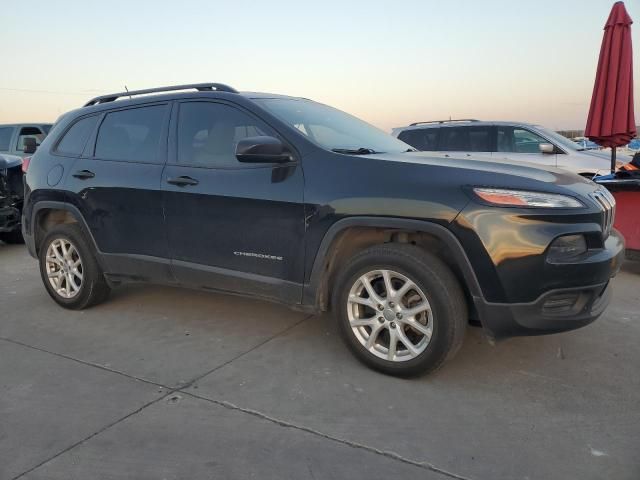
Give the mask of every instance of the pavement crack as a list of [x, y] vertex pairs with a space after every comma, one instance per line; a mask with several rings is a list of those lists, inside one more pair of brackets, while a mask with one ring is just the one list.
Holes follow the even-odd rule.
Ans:
[[295, 328], [316, 315], [311, 314], [294, 323], [257, 344], [245, 351], [237, 355], [225, 362], [201, 374], [184, 384], [183, 384], [176, 388], [181, 391], [190, 387], [195, 383], [205, 377], [227, 366], [236, 360], [245, 356], [284, 334]]
[[117, 370], [105, 366], [97, 363], [91, 362], [67, 355], [55, 352], [18, 341], [4, 337], [0, 337], [0, 340], [37, 351], [82, 364], [86, 366], [94, 367], [105, 371], [126, 377], [133, 380], [170, 390], [175, 387], [169, 387], [165, 385]]
[[83, 444], [98, 435], [118, 424], [139, 413], [149, 407], [174, 394], [176, 390], [172, 390], [161, 396], [143, 405], [135, 410], [124, 416], [106, 425], [82, 439], [69, 446], [25, 471], [12, 478], [11, 480], [16, 480], [30, 473], [75, 448]]
[[224, 400], [217, 400], [209, 398], [190, 392], [180, 391], [184, 394], [222, 407], [229, 410], [238, 411], [261, 419], [267, 421], [284, 428], [289, 428], [307, 433], [353, 448], [363, 450], [395, 460], [410, 465], [437, 473], [449, 478], [460, 480], [472, 480], [471, 478], [459, 475], [444, 469], [428, 462], [422, 462], [408, 458], [392, 451], [384, 450], [368, 445], [335, 436], [304, 426], [276, 418], [256, 410], [245, 408]]

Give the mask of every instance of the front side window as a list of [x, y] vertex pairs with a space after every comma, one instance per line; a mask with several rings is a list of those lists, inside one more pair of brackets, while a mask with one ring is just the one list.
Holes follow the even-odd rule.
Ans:
[[13, 132], [15, 127], [0, 127], [0, 151], [10, 151], [10, 143]]
[[95, 149], [95, 156], [102, 159], [140, 162], [147, 163], [162, 163], [162, 157], [160, 147], [160, 141], [162, 134], [162, 129], [167, 109], [166, 105], [156, 105], [152, 106], [136, 108], [108, 113], [103, 120], [98, 132]]
[[505, 127], [499, 126], [497, 129], [497, 150], [500, 152], [523, 153], [540, 153], [539, 145], [545, 143], [549, 143], [546, 139], [528, 130], [517, 127]]
[[40, 128], [36, 127], [24, 127], [20, 129], [18, 138], [17, 147], [17, 151], [24, 151], [24, 145], [25, 139], [29, 138], [33, 138], [36, 142], [36, 146], [39, 146], [45, 138], [46, 134], [42, 132]]
[[291, 98], [262, 98], [253, 100], [284, 122], [297, 129], [300, 133], [319, 146], [326, 149], [343, 153], [365, 149], [370, 152], [381, 153], [400, 153], [411, 149], [409, 145], [361, 120], [346, 113], [328, 106], [308, 100]]
[[92, 116], [81, 119], [71, 126], [71, 128], [66, 132], [56, 148], [56, 152], [65, 155], [77, 156], [81, 154], [87, 141], [95, 126], [99, 117], [97, 116]]
[[205, 102], [186, 102], [181, 104], [178, 119], [178, 145], [177, 162], [180, 164], [213, 168], [222, 167], [237, 167], [241, 166], [235, 156], [235, 152], [238, 141], [244, 138], [258, 136], [275, 136], [274, 132], [261, 121], [238, 109], [221, 103]]
[[421, 129], [405, 130], [398, 135], [398, 139], [399, 139], [420, 151], [437, 151], [437, 146], [438, 128], [429, 128], [427, 129]]

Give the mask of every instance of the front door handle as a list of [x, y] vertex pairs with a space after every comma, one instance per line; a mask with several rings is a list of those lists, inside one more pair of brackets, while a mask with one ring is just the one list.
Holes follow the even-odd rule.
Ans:
[[180, 177], [173, 178], [169, 178], [167, 179], [167, 183], [174, 185], [181, 186], [198, 185], [199, 181], [195, 179], [188, 176], [178, 176]]
[[87, 179], [96, 177], [94, 173], [88, 170], [79, 170], [81, 171], [76, 171], [72, 176], [76, 178], [83, 179]]

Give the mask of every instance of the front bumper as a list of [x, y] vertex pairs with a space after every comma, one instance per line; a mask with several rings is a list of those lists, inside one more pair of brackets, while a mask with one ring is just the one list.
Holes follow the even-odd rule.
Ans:
[[20, 229], [20, 220], [21, 214], [19, 209], [15, 207], [11, 206], [4, 206], [0, 208], [0, 232], [9, 232]]
[[[610, 302], [612, 294], [612, 288], [608, 280], [600, 283], [552, 289], [542, 294], [535, 301], [524, 303], [496, 303], [488, 302], [483, 298], [474, 298], [475, 306], [480, 320], [487, 334], [491, 337], [497, 339], [519, 336], [529, 336], [556, 333], [580, 328], [594, 321], [603, 313]], [[577, 273], [584, 269], [607, 270], [610, 277], [616, 276], [624, 258], [624, 242], [621, 236], [614, 230], [602, 251], [598, 253], [596, 262], [593, 257], [584, 265], [566, 265], [570, 271], [579, 266]], [[583, 278], [589, 278], [588, 274]]]

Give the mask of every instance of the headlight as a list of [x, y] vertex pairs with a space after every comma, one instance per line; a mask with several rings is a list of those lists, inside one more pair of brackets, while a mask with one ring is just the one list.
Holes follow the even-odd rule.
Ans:
[[490, 204], [502, 206], [527, 207], [548, 208], [579, 208], [584, 206], [581, 202], [572, 197], [559, 194], [529, 191], [504, 189], [475, 187], [473, 191], [479, 198]]

